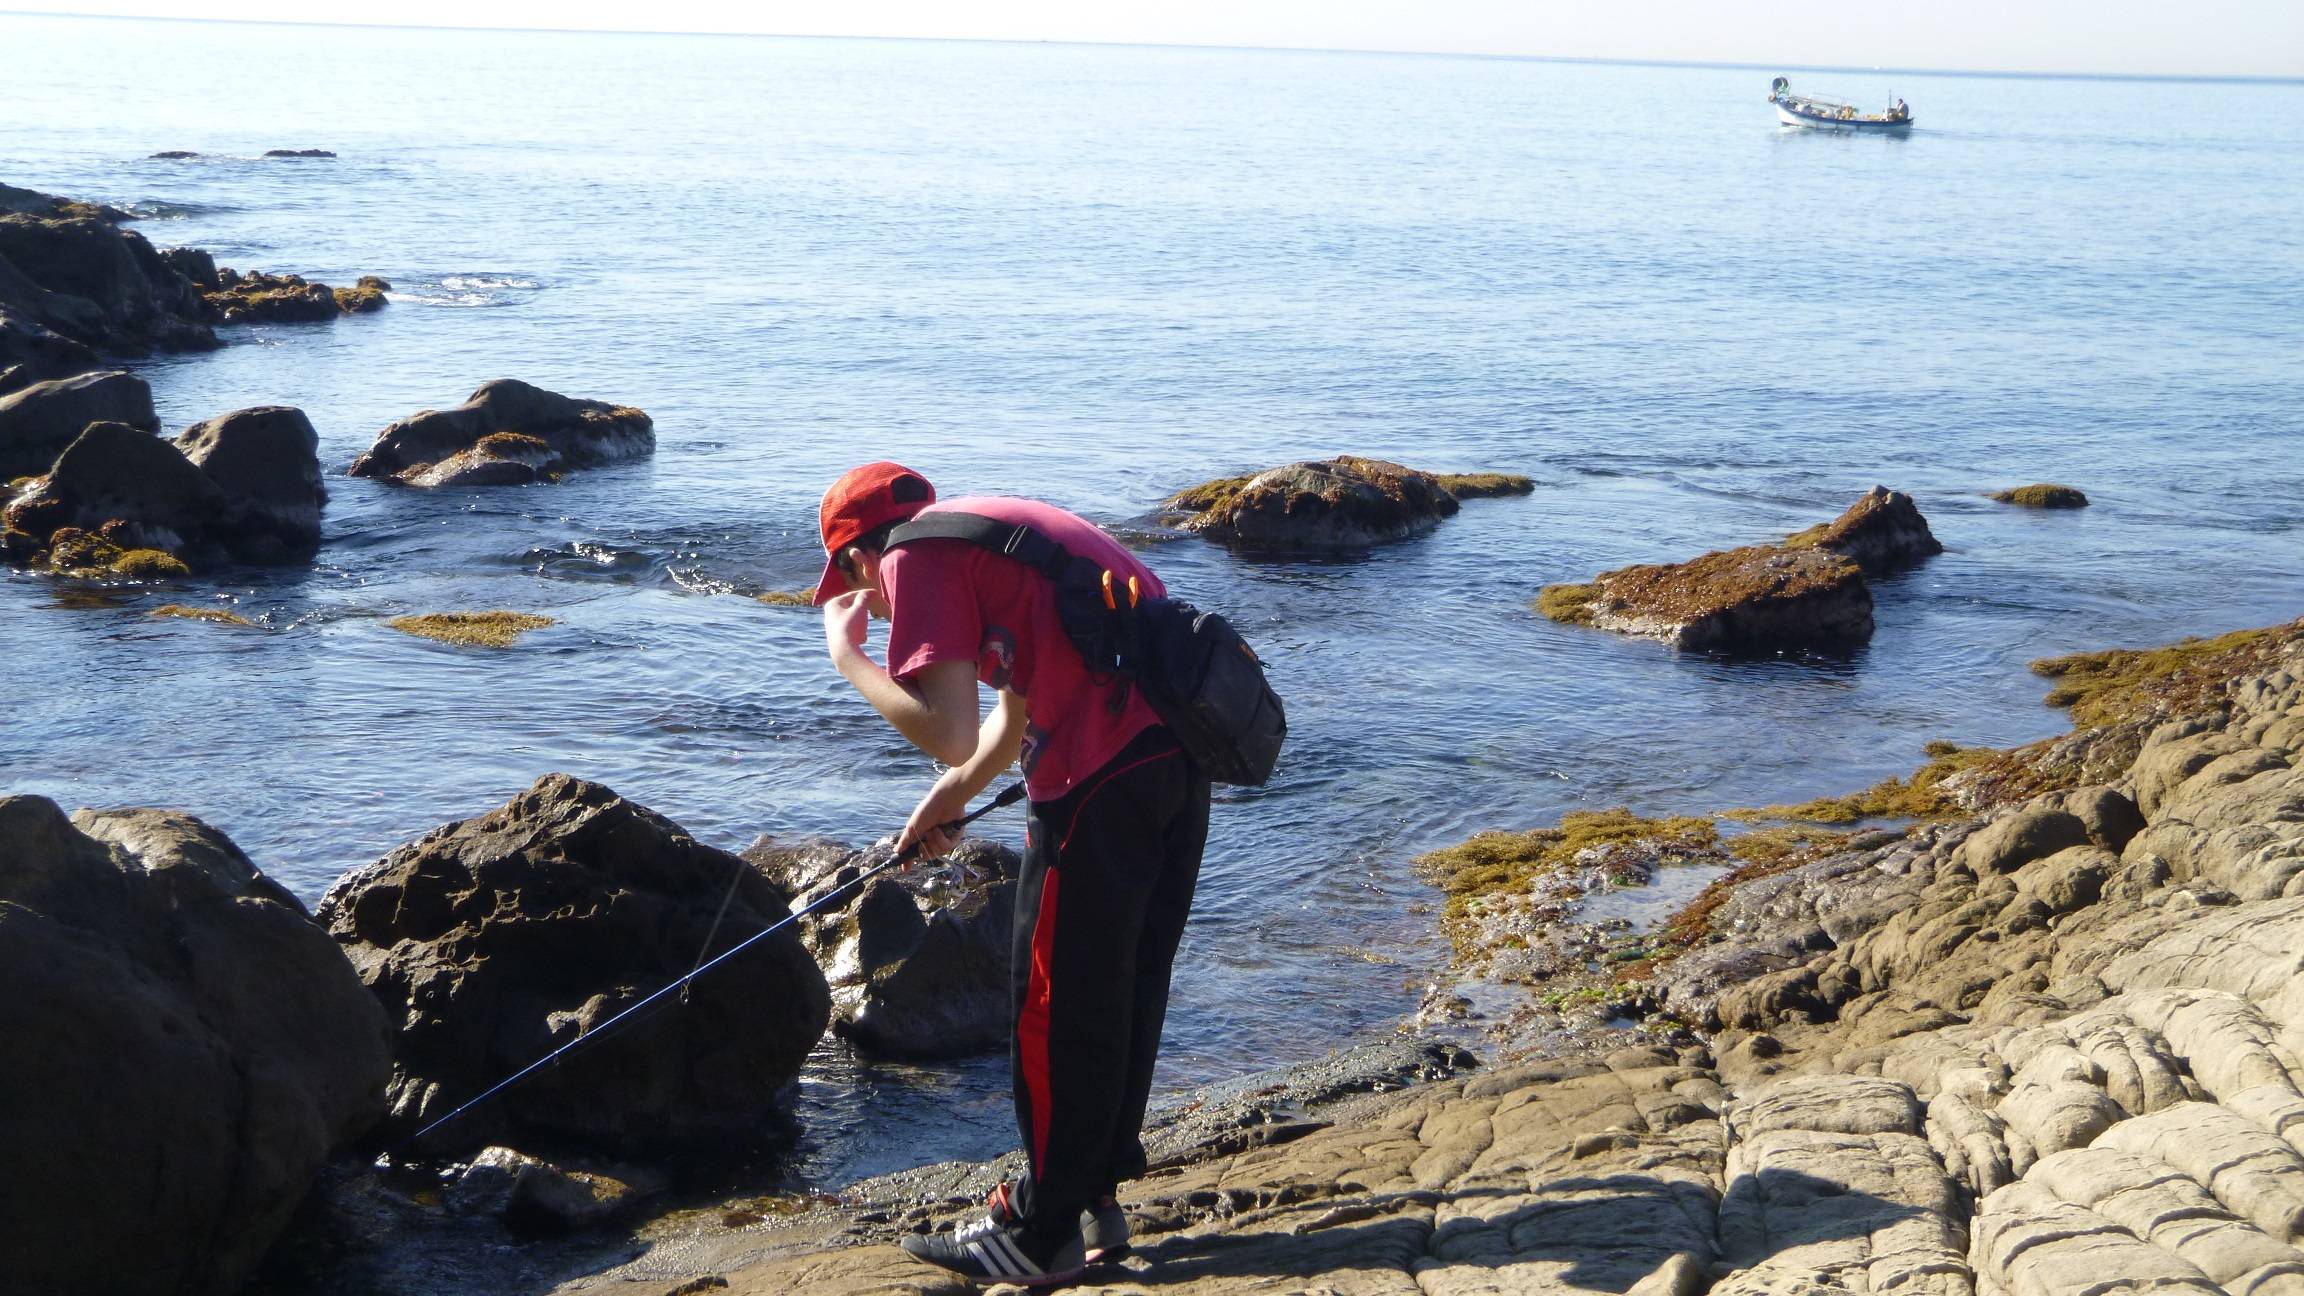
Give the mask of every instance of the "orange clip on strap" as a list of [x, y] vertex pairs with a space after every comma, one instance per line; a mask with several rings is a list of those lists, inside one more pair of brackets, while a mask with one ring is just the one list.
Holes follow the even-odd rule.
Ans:
[[1113, 584], [1113, 573], [1106, 569], [1102, 574], [1101, 583], [1103, 600], [1108, 610], [1117, 610]]
[[1131, 575], [1128, 579], [1129, 601], [1131, 608], [1136, 607], [1140, 601], [1140, 583], [1138, 577]]

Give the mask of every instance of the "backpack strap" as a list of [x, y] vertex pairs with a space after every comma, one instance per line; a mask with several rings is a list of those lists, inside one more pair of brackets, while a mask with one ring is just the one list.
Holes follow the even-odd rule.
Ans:
[[1085, 577], [1092, 581], [1100, 579], [1101, 569], [1084, 559], [1078, 559], [1057, 542], [1027, 524], [1010, 523], [968, 512], [941, 511], [921, 514], [894, 529], [885, 545], [890, 549], [918, 540], [943, 538], [964, 540], [1016, 560], [1058, 583], [1079, 565], [1088, 568]]

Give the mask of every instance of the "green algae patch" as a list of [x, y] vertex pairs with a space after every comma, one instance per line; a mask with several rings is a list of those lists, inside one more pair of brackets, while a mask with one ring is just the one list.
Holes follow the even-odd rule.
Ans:
[[1996, 501], [2028, 508], [2045, 509], [2067, 509], [2087, 507], [2089, 503], [2087, 496], [2078, 488], [2052, 483], [2040, 483], [1996, 492], [1989, 497]]
[[2290, 646], [2304, 641], [2304, 620], [2286, 625], [2238, 631], [2209, 639], [2189, 638], [2161, 647], [2141, 650], [2117, 649], [2078, 653], [2032, 662], [2032, 672], [2057, 682], [2045, 698], [2049, 705], [2070, 708], [2074, 727], [2082, 729], [2196, 713], [2218, 708], [2228, 684], [2237, 677], [2271, 669]]
[[1535, 482], [1530, 478], [1522, 475], [1492, 473], [1438, 474], [1438, 481], [1442, 489], [1458, 499], [1489, 498], [1532, 494]]
[[474, 444], [473, 449], [484, 453], [505, 456], [524, 454], [550, 454], [550, 444], [542, 438], [522, 433], [505, 431], [492, 433], [482, 437]]
[[128, 579], [150, 580], [183, 578], [191, 575], [188, 566], [174, 555], [162, 550], [145, 548], [125, 550], [109, 565], [112, 572]]
[[813, 589], [794, 591], [768, 591], [755, 596], [757, 602], [771, 606], [813, 606], [815, 593]]
[[103, 535], [68, 526], [50, 534], [44, 564], [51, 572], [86, 579], [122, 578], [132, 580], [162, 580], [189, 577], [190, 569], [179, 557], [164, 550], [148, 548], [125, 548]]
[[1235, 496], [1253, 479], [1251, 474], [1214, 480], [1188, 488], [1169, 497], [1162, 505], [1163, 510], [1194, 513], [1204, 513], [1216, 508]]
[[494, 611], [440, 613], [397, 617], [386, 622], [392, 629], [461, 646], [509, 647], [525, 632], [555, 624], [552, 618], [534, 614], [498, 610]]
[[1556, 584], [1542, 587], [1534, 606], [1540, 614], [1556, 622], [1574, 625], [1590, 625], [1594, 619], [1594, 605], [1599, 593], [1598, 586], [1589, 584]]
[[168, 604], [150, 610], [147, 615], [157, 617], [170, 617], [246, 627], [251, 627], [255, 624], [243, 616], [225, 609], [199, 607], [177, 604]]
[[1991, 748], [1964, 748], [1938, 740], [1924, 749], [1931, 759], [1906, 779], [1892, 776], [1858, 793], [1797, 803], [1726, 811], [1722, 817], [1748, 822], [1789, 821], [1822, 824], [1851, 824], [1870, 819], [1905, 820], [1935, 820], [1972, 813], [1959, 799], [1957, 787], [1949, 784], [1955, 776], [1977, 772], [1998, 772], [2013, 759], [2009, 752]]
[[1709, 854], [1717, 849], [1720, 835], [1711, 820], [1697, 817], [1642, 818], [1621, 807], [1607, 810], [1570, 812], [1557, 827], [1520, 831], [1484, 831], [1460, 844], [1419, 855], [1412, 863], [1446, 894], [1450, 918], [1466, 917], [1489, 897], [1525, 893], [1539, 880], [1589, 864], [1605, 864], [1606, 848], [1637, 845], [1653, 848], [1657, 854]]

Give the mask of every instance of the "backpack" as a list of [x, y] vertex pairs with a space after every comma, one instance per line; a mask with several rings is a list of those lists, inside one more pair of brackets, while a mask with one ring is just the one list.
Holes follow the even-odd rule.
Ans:
[[1093, 678], [1135, 685], [1191, 758], [1212, 781], [1245, 786], [1267, 783], [1287, 733], [1283, 704], [1267, 680], [1263, 662], [1223, 617], [1172, 597], [1143, 596], [1132, 579], [1125, 581], [1031, 527], [964, 512], [923, 513], [890, 532], [886, 549], [932, 537], [964, 540], [1025, 564], [1052, 582], [1059, 621]]

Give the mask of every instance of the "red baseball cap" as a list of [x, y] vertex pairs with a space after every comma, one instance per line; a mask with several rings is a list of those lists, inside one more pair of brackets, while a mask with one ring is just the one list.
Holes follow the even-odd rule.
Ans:
[[889, 523], [907, 519], [935, 500], [934, 487], [921, 475], [893, 461], [877, 461], [852, 469], [839, 477], [825, 493], [820, 504], [820, 531], [828, 559], [813, 600], [819, 606], [849, 588], [839, 568], [838, 555], [867, 534]]

